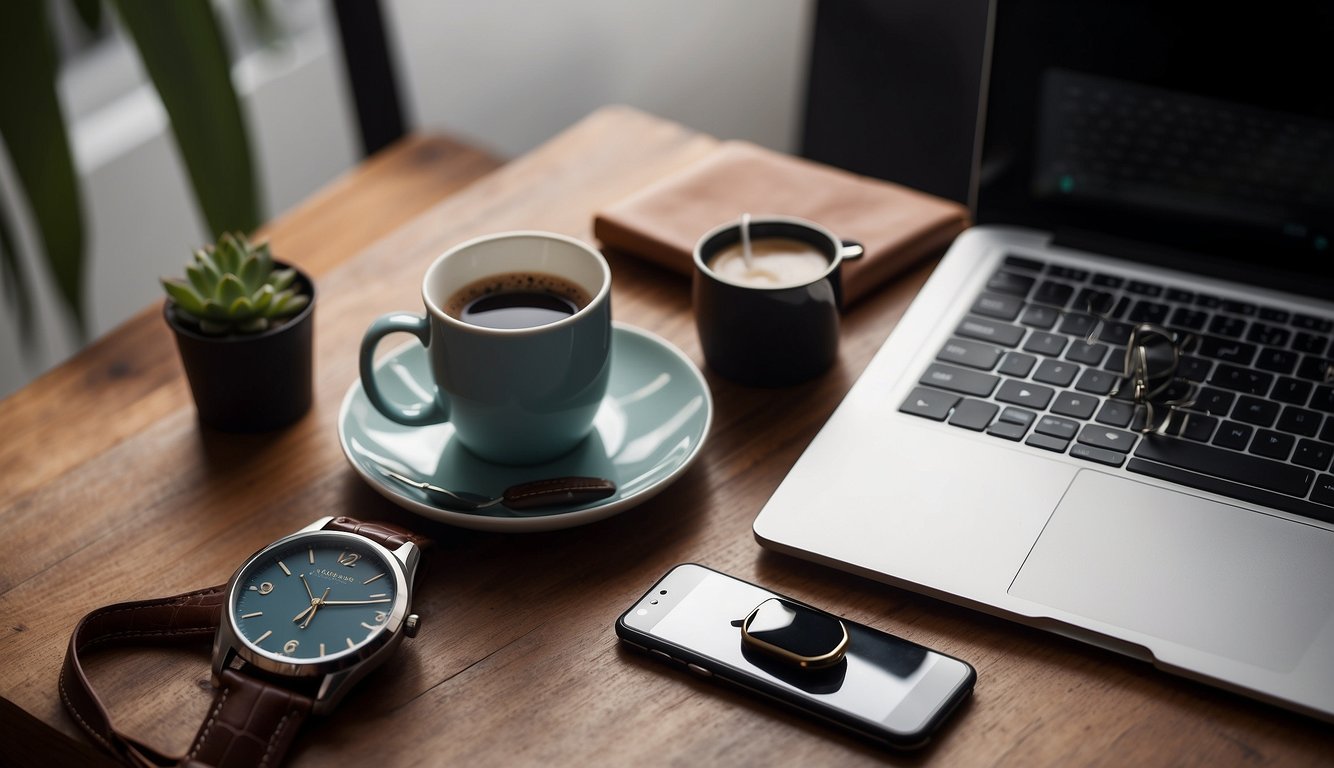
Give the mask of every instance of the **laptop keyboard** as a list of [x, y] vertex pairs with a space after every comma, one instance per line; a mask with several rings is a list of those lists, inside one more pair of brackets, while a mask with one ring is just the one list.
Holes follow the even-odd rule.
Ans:
[[[1025, 445], [1334, 523], [1334, 319], [1229, 299], [1178, 287], [1095, 272], [1008, 255], [899, 408], [902, 412]], [[1123, 380], [1125, 347], [1137, 322], [1161, 325], [1185, 341], [1176, 380], [1158, 399], [1184, 399], [1195, 384], [1194, 401], [1174, 411], [1163, 433], [1141, 434], [1145, 409], [1135, 407]], [[1087, 307], [1111, 308], [1100, 328]]]

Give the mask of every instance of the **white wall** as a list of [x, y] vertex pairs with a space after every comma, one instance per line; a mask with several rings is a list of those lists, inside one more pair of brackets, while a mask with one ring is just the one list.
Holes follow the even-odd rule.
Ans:
[[[383, 0], [409, 126], [449, 133], [508, 157], [527, 151], [602, 104], [631, 104], [720, 137], [748, 139], [783, 151], [796, 148], [812, 7], [809, 0], [489, 0]], [[95, 91], [108, 72], [138, 65], [124, 50], [65, 73], [61, 96], [75, 122], [72, 144], [83, 189], [88, 239], [88, 295], [93, 336], [105, 333], [145, 306], [162, 300], [157, 276], [177, 273], [206, 236], [167, 130], [165, 115], [148, 85], [110, 102]], [[266, 216], [278, 215], [355, 163], [360, 150], [330, 9], [318, 5], [286, 52], [252, 54], [234, 72], [255, 145]], [[44, 282], [37, 298], [43, 331], [33, 355], [23, 354], [11, 312], [0, 316], [0, 398], [10, 393], [78, 349], [61, 318], [43, 271], [30, 262], [28, 271]], [[18, 211], [9, 161], [0, 153], [0, 204]], [[21, 252], [31, 255], [34, 235], [25, 215], [18, 223]], [[142, 73], [132, 72], [120, 78], [142, 81]]]

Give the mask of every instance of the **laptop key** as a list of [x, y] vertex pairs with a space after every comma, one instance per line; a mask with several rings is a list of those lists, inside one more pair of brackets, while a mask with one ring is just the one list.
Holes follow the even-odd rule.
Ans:
[[920, 384], [931, 386], [967, 395], [984, 396], [990, 395], [1000, 381], [999, 377], [953, 366], [937, 363], [928, 367], [919, 381]]
[[1127, 454], [1103, 449], [1083, 444], [1076, 444], [1070, 448], [1069, 455], [1078, 458], [1118, 468], [1125, 460]]
[[1290, 319], [1291, 313], [1285, 310], [1261, 306], [1259, 312], [1260, 319], [1277, 323], [1287, 323]]
[[998, 372], [1007, 376], [1022, 378], [1026, 377], [1032, 369], [1036, 362], [1036, 357], [1018, 352], [1009, 352], [1005, 356]]
[[1255, 304], [1234, 300], [1225, 299], [1222, 303], [1222, 309], [1231, 313], [1246, 316], [1253, 316], [1257, 314], [1258, 308]]
[[1300, 329], [1327, 334], [1334, 330], [1334, 320], [1324, 319], [1300, 313], [1296, 313], [1290, 323]]
[[1164, 433], [1169, 435], [1181, 437], [1199, 442], [1208, 442], [1213, 435], [1220, 419], [1205, 415], [1181, 410], [1171, 412], [1169, 423]]
[[1065, 440], [1073, 439], [1079, 430], [1079, 422], [1048, 415], [1044, 415], [1039, 418], [1033, 428], [1035, 432]]
[[1010, 422], [998, 421], [988, 428], [986, 432], [988, 435], [995, 436], [1014, 441], [1022, 439], [1027, 430], [1027, 426]]
[[1297, 377], [1323, 383], [1334, 383], [1334, 360], [1327, 360], [1317, 356], [1305, 356], [1300, 366], [1296, 372]]
[[1097, 333], [1097, 340], [1113, 345], [1123, 346], [1128, 343], [1131, 334], [1134, 328], [1133, 324], [1122, 322], [1113, 321], [1104, 323]]
[[984, 429], [990, 424], [998, 409], [997, 405], [985, 401], [970, 399], [965, 399], [956, 406], [948, 422], [951, 426], [956, 426], [975, 431], [980, 431]]
[[1222, 447], [1240, 451], [1245, 450], [1250, 441], [1254, 428], [1234, 421], [1224, 421], [1213, 439], [1213, 444]]
[[1179, 307], [1173, 313], [1171, 319], [1172, 324], [1194, 331], [1199, 331], [1203, 329], [1208, 317], [1206, 312], [1186, 307]]
[[1257, 349], [1254, 345], [1232, 339], [1220, 338], [1216, 336], [1201, 336], [1196, 347], [1196, 352], [1202, 356], [1242, 365], [1249, 365], [1255, 357]]
[[965, 317], [955, 331], [956, 335], [977, 340], [994, 342], [1009, 347], [1015, 347], [1023, 336], [1025, 329], [986, 318], [970, 315]]
[[1206, 380], [1213, 366], [1213, 362], [1203, 358], [1191, 356], [1183, 356], [1178, 366], [1178, 375], [1192, 382], [1202, 382]]
[[1296, 440], [1293, 436], [1266, 429], [1258, 429], [1253, 439], [1250, 448], [1250, 452], [1282, 461], [1287, 459], [1291, 452]]
[[1124, 279], [1118, 276], [1097, 273], [1092, 276], [1092, 284], [1109, 288], [1120, 288], [1124, 283]]
[[1294, 466], [1280, 462], [1191, 442], [1154, 436], [1142, 440], [1134, 453], [1136, 457], [1203, 474], [1219, 476], [1239, 483], [1294, 496], [1304, 497], [1314, 481], [1314, 473], [1309, 469]]
[[1065, 358], [1073, 362], [1096, 366], [1102, 361], [1109, 349], [1106, 345], [1095, 342], [1091, 343], [1081, 340], [1077, 340], [1072, 342], [1066, 351]]
[[1298, 359], [1297, 353], [1285, 350], [1266, 348], [1261, 350], [1255, 362], [1255, 366], [1261, 369], [1281, 374], [1291, 374], [1296, 367]]
[[1287, 328], [1256, 322], [1251, 325], [1246, 335], [1247, 340], [1264, 346], [1279, 347], [1286, 347], [1292, 333]]
[[1201, 387], [1197, 393], [1192, 407], [1193, 409], [1216, 415], [1227, 415], [1230, 411], [1236, 396], [1232, 393], [1208, 387]]
[[1181, 303], [1191, 303], [1194, 299], [1194, 293], [1190, 291], [1177, 288], [1168, 287], [1165, 293], [1164, 298], [1170, 301]]
[[1128, 453], [1133, 446], [1137, 438], [1136, 433], [1095, 424], [1086, 424], [1078, 435], [1077, 442], [1107, 450]]
[[1219, 363], [1210, 378], [1209, 383], [1215, 386], [1252, 395], [1264, 395], [1268, 390], [1274, 378], [1273, 374], [1266, 373], [1238, 367], [1224, 363]]
[[1086, 280], [1089, 274], [1087, 270], [1079, 268], [1053, 264], [1049, 266], [1047, 271], [1049, 275], [1056, 277], [1064, 278], [1079, 282]]
[[1041, 385], [1007, 379], [1001, 385], [996, 394], [996, 399], [1002, 402], [1023, 406], [1039, 410], [1045, 409], [1055, 394], [1053, 389]]
[[1035, 278], [1002, 270], [995, 273], [989, 280], [986, 286], [987, 291], [1008, 294], [1022, 298], [1026, 296], [1035, 283]]
[[1170, 309], [1169, 305], [1144, 300], [1140, 300], [1135, 303], [1128, 316], [1128, 320], [1134, 323], [1143, 322], [1161, 324], [1166, 321]]
[[1040, 271], [1045, 267], [1044, 263], [1038, 260], [1021, 256], [1011, 254], [1006, 256], [1003, 261], [1004, 265], [1015, 268], [1030, 271]]
[[1232, 418], [1238, 421], [1264, 427], [1272, 426], [1277, 418], [1280, 407], [1277, 403], [1248, 396], [1243, 396], [1238, 399], [1232, 413]]
[[1325, 352], [1328, 341], [1326, 337], [1306, 332], [1299, 331], [1294, 337], [1292, 347], [1296, 351], [1313, 355], [1319, 355]]
[[1270, 394], [1270, 398], [1281, 402], [1296, 405], [1305, 405], [1315, 385], [1309, 382], [1287, 377], [1280, 377], [1275, 384]]
[[1034, 432], [1025, 442], [1025, 444], [1046, 450], [1061, 453], [1065, 451], [1069, 444], [1069, 440], [1059, 438]]
[[1320, 386], [1315, 388], [1314, 393], [1309, 403], [1309, 407], [1330, 413], [1334, 413], [1334, 387], [1328, 386]]
[[1054, 359], [1044, 359], [1033, 374], [1033, 379], [1036, 381], [1061, 387], [1068, 387], [1081, 368], [1073, 363], [1059, 361]]
[[[1326, 474], [1320, 475], [1315, 484], [1311, 496], [1311, 500], [1320, 504], [1334, 506], [1334, 475]], [[1330, 516], [1322, 518], [1328, 522], [1334, 522], [1334, 510], [1332, 510]]]
[[1108, 372], [1091, 369], [1086, 369], [1080, 377], [1075, 386], [1077, 390], [1098, 395], [1107, 395], [1110, 391], [1117, 378]]
[[1019, 314], [1023, 306], [1022, 300], [1014, 296], [990, 293], [982, 293], [975, 301], [970, 310], [974, 314], [1010, 321], [1015, 319]]
[[982, 370], [989, 370], [993, 368], [1001, 357], [1003, 350], [994, 346], [962, 339], [953, 338], [946, 342], [936, 357], [938, 361], [953, 363]]
[[1156, 284], [1135, 280], [1129, 280], [1126, 286], [1127, 292], [1153, 297], [1161, 295], [1162, 291], [1162, 287]]
[[1085, 339], [1097, 322], [1091, 315], [1080, 313], [1071, 313], [1064, 316], [1058, 329], [1061, 333]]
[[1216, 315], [1209, 325], [1209, 331], [1214, 334], [1234, 338], [1240, 338], [1243, 334], [1247, 323], [1244, 319], [1222, 315]]
[[1318, 412], [1287, 405], [1277, 423], [1277, 430], [1308, 437], [1315, 437], [1319, 431], [1323, 418]]
[[1038, 305], [1029, 305], [1024, 311], [1019, 321], [1021, 324], [1045, 330], [1051, 329], [1060, 318], [1060, 311], [1048, 306]]
[[961, 400], [959, 396], [923, 387], [915, 387], [898, 409], [902, 412], [924, 417], [937, 421], [944, 420], [954, 406]]
[[1134, 416], [1135, 408], [1133, 404], [1114, 400], [1109, 400], [1104, 402], [1095, 419], [1099, 423], [1126, 428], [1131, 422]]
[[1058, 394], [1051, 408], [1053, 413], [1085, 420], [1092, 416], [1100, 401], [1097, 397], [1064, 391]]
[[1050, 357], [1058, 357], [1064, 350], [1067, 340], [1064, 336], [1035, 330], [1023, 346], [1023, 351]]
[[[1045, 280], [1039, 285], [1030, 298], [1034, 302], [1064, 308], [1074, 294], [1075, 290], [1070, 284], [1049, 280]], [[1075, 309], [1083, 309], [1081, 306]]]
[[[1330, 494], [1323, 503], [1313, 503], [1291, 496], [1236, 483], [1206, 475], [1132, 457], [1126, 467], [1129, 471], [1236, 499], [1279, 509], [1298, 515], [1334, 523], [1334, 506], [1324, 506], [1328, 504], [1334, 505], [1334, 476], [1322, 474], [1321, 478], [1330, 478], [1329, 485]], [[1312, 502], [1319, 502], [1323, 487], [1317, 482], [1311, 496]]]
[[1293, 463], [1323, 472], [1331, 467], [1331, 461], [1334, 456], [1334, 446], [1308, 439], [1298, 440], [1295, 451], [1292, 456]]

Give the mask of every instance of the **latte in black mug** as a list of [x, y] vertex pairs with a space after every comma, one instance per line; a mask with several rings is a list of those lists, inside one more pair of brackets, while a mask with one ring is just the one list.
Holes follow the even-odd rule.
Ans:
[[[827, 371], [837, 359], [840, 308], [842, 301], [840, 266], [843, 260], [861, 256], [861, 245], [839, 239], [817, 223], [786, 216], [747, 217], [720, 226], [703, 235], [694, 248], [693, 304], [698, 333], [708, 366], [724, 377], [747, 386], [780, 387], [807, 381]], [[744, 250], [749, 240], [749, 259]]]

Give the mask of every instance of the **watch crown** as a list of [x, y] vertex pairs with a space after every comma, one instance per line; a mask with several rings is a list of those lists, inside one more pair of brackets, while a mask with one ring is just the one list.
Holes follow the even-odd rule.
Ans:
[[407, 638], [415, 638], [418, 632], [420, 624], [420, 618], [418, 614], [411, 614], [407, 616], [404, 625], [404, 632]]

